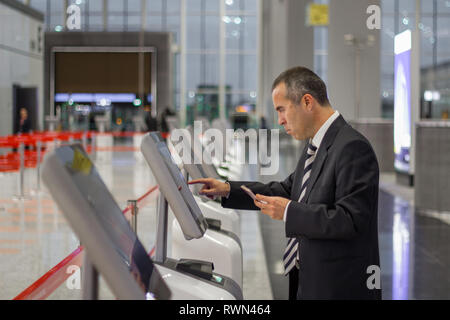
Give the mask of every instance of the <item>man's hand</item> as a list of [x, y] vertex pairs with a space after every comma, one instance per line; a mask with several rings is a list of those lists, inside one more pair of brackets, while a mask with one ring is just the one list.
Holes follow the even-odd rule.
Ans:
[[199, 179], [190, 181], [189, 184], [204, 184], [202, 188], [199, 192], [202, 195], [208, 196], [209, 198], [213, 198], [216, 196], [225, 197], [229, 195], [230, 190], [230, 186], [228, 183], [224, 183], [212, 178], [206, 178], [204, 179]]
[[[267, 215], [271, 217], [272, 219], [277, 220], [283, 220], [284, 214], [286, 207], [291, 200], [285, 198], [279, 197], [272, 197], [264, 196], [256, 193], [256, 198], [258, 201], [255, 200], [254, 202], [255, 206], [259, 207], [262, 213]], [[267, 204], [264, 204], [259, 201], [263, 201], [267, 202]]]

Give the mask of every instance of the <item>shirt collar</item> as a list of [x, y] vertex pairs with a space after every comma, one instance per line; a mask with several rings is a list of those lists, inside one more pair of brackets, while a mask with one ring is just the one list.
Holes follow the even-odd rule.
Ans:
[[326, 133], [333, 122], [339, 117], [340, 113], [336, 110], [327, 120], [320, 128], [312, 139], [312, 144], [317, 147], [318, 150], [319, 148], [321, 143]]

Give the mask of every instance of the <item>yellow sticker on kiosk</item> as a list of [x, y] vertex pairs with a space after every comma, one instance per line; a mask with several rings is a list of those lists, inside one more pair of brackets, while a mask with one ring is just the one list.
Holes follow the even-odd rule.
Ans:
[[92, 167], [92, 163], [89, 158], [84, 155], [79, 149], [75, 148], [74, 150], [74, 154], [71, 168], [75, 171], [79, 172], [85, 175], [89, 175], [91, 171]]

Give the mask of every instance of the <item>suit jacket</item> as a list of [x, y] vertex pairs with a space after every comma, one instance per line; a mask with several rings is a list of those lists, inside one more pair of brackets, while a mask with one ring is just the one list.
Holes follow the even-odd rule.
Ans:
[[381, 289], [368, 289], [367, 282], [373, 271], [367, 271], [368, 267], [374, 265], [379, 266], [378, 227], [377, 211], [378, 201], [379, 167], [374, 151], [366, 138], [348, 124], [340, 115], [328, 129], [317, 152], [304, 199], [298, 203], [306, 156], [307, 145], [295, 171], [282, 182], [272, 182], [265, 184], [254, 182], [230, 182], [231, 190], [228, 199], [222, 197], [222, 205], [229, 208], [258, 210], [253, 201], [240, 187], [243, 183], [256, 194], [284, 197], [292, 200], [287, 211], [285, 227], [286, 237], [299, 239], [299, 282], [298, 299], [381, 299]]

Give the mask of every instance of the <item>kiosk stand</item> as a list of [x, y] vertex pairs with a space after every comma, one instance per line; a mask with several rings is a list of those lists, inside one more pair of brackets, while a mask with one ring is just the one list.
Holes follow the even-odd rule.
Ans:
[[158, 203], [157, 232], [157, 236], [156, 240], [154, 261], [157, 263], [164, 263], [167, 257], [167, 246], [168, 224], [168, 203], [164, 195], [160, 193]]
[[98, 272], [95, 267], [92, 263], [86, 253], [83, 260], [83, 267], [82, 265], [83, 271], [83, 294], [82, 296], [83, 300], [98, 300], [99, 296], [99, 276]]

